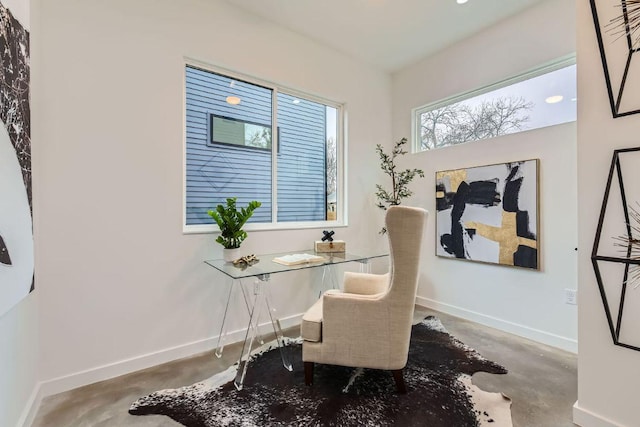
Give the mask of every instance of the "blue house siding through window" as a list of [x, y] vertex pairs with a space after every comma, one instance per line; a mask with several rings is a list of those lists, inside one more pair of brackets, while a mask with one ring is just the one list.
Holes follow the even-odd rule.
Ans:
[[[262, 202], [262, 207], [255, 211], [250, 222], [272, 222], [272, 152], [268, 149], [221, 143], [211, 140], [211, 114], [236, 121], [257, 124], [261, 128], [271, 128], [272, 90], [193, 67], [186, 66], [186, 225], [212, 224], [207, 212], [230, 197], [238, 197], [238, 206], [245, 206], [251, 199]], [[325, 169], [326, 131], [325, 105], [278, 93], [278, 126], [279, 144], [272, 148], [278, 150], [277, 178], [278, 192], [278, 221], [316, 221], [326, 219], [326, 173]], [[237, 105], [231, 105], [225, 100], [229, 96], [238, 96], [242, 101]]]
[[325, 159], [326, 141], [326, 106], [318, 103], [302, 100], [287, 94], [278, 93], [278, 111], [277, 115], [280, 139], [280, 149], [278, 156], [278, 221], [320, 221], [326, 219], [326, 163]]

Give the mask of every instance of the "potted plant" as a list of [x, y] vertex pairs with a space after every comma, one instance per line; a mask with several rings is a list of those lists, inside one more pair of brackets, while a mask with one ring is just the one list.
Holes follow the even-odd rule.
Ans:
[[237, 197], [226, 199], [226, 206], [219, 204], [215, 210], [209, 210], [208, 213], [216, 222], [220, 230], [221, 234], [217, 237], [216, 242], [220, 243], [224, 248], [223, 253], [223, 259], [228, 262], [235, 260], [238, 256], [239, 249], [242, 242], [248, 235], [242, 228], [247, 221], [253, 214], [256, 209], [261, 206], [261, 202], [255, 201], [251, 201], [246, 208], [237, 209], [236, 204]]
[[[400, 205], [402, 200], [411, 196], [414, 193], [408, 188], [408, 184], [417, 176], [424, 178], [424, 172], [420, 169], [406, 169], [401, 171], [397, 170], [397, 166], [395, 163], [396, 157], [405, 155], [407, 152], [403, 147], [407, 142], [407, 138], [403, 138], [394, 144], [391, 154], [386, 154], [380, 144], [377, 144], [376, 151], [380, 158], [382, 171], [391, 177], [391, 190], [387, 191], [382, 185], [376, 183], [376, 188], [377, 206], [381, 209], [386, 211], [391, 206], [396, 205]], [[380, 234], [385, 234], [387, 230], [385, 226], [380, 230]]]

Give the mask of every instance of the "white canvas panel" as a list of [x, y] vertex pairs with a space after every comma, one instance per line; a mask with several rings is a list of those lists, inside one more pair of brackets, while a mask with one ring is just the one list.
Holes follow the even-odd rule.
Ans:
[[0, 206], [0, 233], [8, 250], [11, 261], [11, 265], [0, 263], [0, 317], [30, 292], [34, 267], [33, 239], [30, 209], [20, 167], [16, 157], [14, 149], [4, 124], [0, 124], [0, 195], [2, 202]]
[[468, 255], [471, 260], [493, 263], [498, 263], [499, 259], [499, 244], [480, 235], [476, 235], [469, 243], [466, 248]]
[[[499, 164], [497, 165], [491, 165], [478, 167], [474, 167], [467, 169], [467, 181], [469, 182], [485, 180], [493, 180], [491, 179], [506, 177], [508, 172], [505, 164]], [[505, 181], [501, 180], [498, 182], [498, 186], [497, 190], [501, 193], [502, 191], [502, 187]]]
[[500, 227], [502, 222], [502, 209], [501, 204], [497, 206], [487, 207], [476, 205], [466, 205], [462, 220], [463, 224], [468, 221], [472, 221], [496, 227]]
[[447, 192], [451, 192], [452, 190], [450, 177], [448, 176], [443, 176], [440, 181], [444, 186], [445, 191]]

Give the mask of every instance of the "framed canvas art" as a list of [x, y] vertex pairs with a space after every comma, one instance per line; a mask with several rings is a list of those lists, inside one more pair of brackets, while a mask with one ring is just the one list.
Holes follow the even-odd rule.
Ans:
[[539, 159], [528, 160], [436, 172], [436, 255], [445, 257], [539, 270], [538, 207], [538, 177]]
[[34, 289], [34, 251], [32, 219], [32, 207], [30, 117], [29, 0], [0, 0], [0, 63], [0, 81], [2, 89], [0, 93], [0, 173], [0, 318]]

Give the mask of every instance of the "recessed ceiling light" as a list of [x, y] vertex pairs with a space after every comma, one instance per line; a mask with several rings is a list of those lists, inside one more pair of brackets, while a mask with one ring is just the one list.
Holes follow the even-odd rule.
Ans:
[[545, 102], [549, 104], [553, 104], [561, 102], [563, 100], [563, 96], [561, 95], [556, 95], [554, 96], [546, 97]]
[[300, 100], [299, 99], [295, 99], [291, 102], [294, 104], [299, 104], [300, 102]]
[[467, 3], [468, 0], [456, 0], [457, 4], [462, 4]]
[[229, 104], [233, 105], [237, 105], [241, 103], [241, 99], [239, 97], [233, 96], [229, 96], [226, 98], [226, 102]]

